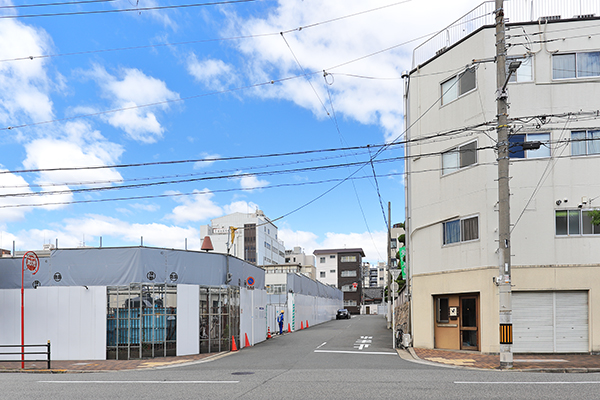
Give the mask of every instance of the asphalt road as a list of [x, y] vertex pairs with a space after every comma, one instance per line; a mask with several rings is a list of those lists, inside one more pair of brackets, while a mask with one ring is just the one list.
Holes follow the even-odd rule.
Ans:
[[356, 316], [349, 320], [333, 321], [291, 334], [278, 337], [209, 362], [201, 362], [191, 365], [140, 371], [125, 371], [105, 373], [67, 374], [0, 374], [0, 399], [7, 399], [156, 399], [166, 398], [173, 399], [344, 399], [349, 398], [392, 399], [598, 399], [600, 391], [600, 374], [553, 374], [471, 370], [436, 366], [403, 360], [391, 348], [391, 331], [385, 329], [385, 320], [380, 316]]

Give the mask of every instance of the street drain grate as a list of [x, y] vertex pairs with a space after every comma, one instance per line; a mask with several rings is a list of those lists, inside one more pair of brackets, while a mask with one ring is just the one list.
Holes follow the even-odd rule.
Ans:
[[251, 375], [255, 373], [253, 372], [243, 371], [245, 372], [235, 372], [231, 374], [233, 375]]

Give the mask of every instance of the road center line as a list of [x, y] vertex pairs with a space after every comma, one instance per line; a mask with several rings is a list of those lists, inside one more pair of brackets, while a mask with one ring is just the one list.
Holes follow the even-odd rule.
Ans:
[[397, 353], [385, 352], [375, 352], [355, 351], [345, 351], [325, 350], [314, 350], [314, 352], [319, 353], [332, 353], [353, 354], [360, 354], [381, 355], [394, 355], [398, 356], [398, 354]]
[[470, 384], [477, 385], [475, 384], [488, 385], [504, 384], [509, 385], [552, 385], [575, 384], [600, 384], [600, 381], [592, 381], [570, 382], [559, 381], [547, 382], [519, 382], [515, 381], [509, 382], [475, 382], [459, 381], [455, 381], [454, 384]]
[[235, 384], [240, 382], [238, 381], [149, 381], [145, 380], [133, 381], [71, 381], [57, 380], [55, 381], [38, 381], [38, 383], [52, 383], [75, 384], [136, 384], [140, 383], [147, 384]]

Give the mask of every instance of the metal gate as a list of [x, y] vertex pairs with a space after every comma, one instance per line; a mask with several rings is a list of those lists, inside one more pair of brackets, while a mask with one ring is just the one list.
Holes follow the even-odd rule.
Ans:
[[200, 353], [208, 353], [232, 350], [232, 339], [233, 337], [239, 349], [240, 343], [239, 330], [240, 320], [239, 291], [239, 287], [232, 287], [224, 286], [222, 287], [200, 287], [200, 327], [199, 331], [200, 349]]
[[177, 290], [175, 285], [161, 284], [134, 284], [127, 286], [108, 286], [107, 291], [107, 359], [135, 359], [171, 356], [176, 356], [176, 322]]

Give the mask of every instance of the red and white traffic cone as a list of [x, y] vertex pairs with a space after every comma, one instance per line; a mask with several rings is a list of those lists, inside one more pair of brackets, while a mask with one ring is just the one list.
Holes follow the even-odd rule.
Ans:
[[270, 330], [270, 327], [268, 327], [268, 331], [267, 338], [268, 339], [272, 338]]

